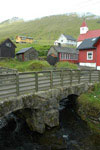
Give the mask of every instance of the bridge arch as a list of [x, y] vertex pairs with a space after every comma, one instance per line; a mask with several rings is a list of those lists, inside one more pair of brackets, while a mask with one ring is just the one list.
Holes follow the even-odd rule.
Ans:
[[70, 99], [73, 97], [79, 96], [81, 94], [87, 91], [90, 85], [86, 84], [81, 84], [77, 85], [63, 87], [59, 87], [54, 89], [46, 90], [48, 91], [43, 91], [32, 94], [25, 95], [17, 97], [13, 97], [10, 99], [8, 99], [0, 101], [0, 118], [12, 112], [15, 112], [21, 110], [27, 109], [31, 110], [31, 115], [28, 115], [28, 118], [27, 116], [26, 121], [31, 129], [38, 132], [43, 133], [46, 125], [50, 127], [58, 126], [59, 124], [59, 103], [62, 99], [66, 99], [67, 97]]

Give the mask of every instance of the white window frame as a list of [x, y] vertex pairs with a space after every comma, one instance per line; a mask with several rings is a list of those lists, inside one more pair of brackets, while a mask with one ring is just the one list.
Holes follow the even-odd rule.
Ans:
[[[88, 53], [87, 51], [87, 60], [93, 60], [93, 55], [93, 51], [89, 51]], [[91, 59], [90, 57], [89, 59], [88, 55], [90, 52], [92, 55]]]

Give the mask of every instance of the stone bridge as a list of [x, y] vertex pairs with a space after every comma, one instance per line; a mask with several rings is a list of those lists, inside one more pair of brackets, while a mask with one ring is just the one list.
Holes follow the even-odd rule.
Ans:
[[[60, 100], [67, 98], [68, 96], [73, 94], [75, 95], [79, 95], [86, 92], [93, 84], [94, 83], [90, 83], [86, 82], [87, 83], [80, 83], [68, 85], [60, 86], [50, 89], [44, 91], [40, 91], [32, 93], [15, 96], [6, 98], [2, 98], [0, 101], [0, 118], [1, 118], [13, 112], [14, 113], [25, 119], [25, 120], [29, 127], [32, 131], [36, 131], [40, 133], [42, 133], [46, 130], [45, 129], [46, 126], [51, 127], [58, 126], [59, 124], [59, 104]], [[79, 77], [78, 79], [80, 80]]]

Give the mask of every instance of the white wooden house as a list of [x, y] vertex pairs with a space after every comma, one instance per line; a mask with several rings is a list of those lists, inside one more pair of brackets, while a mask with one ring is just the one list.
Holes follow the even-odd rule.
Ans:
[[59, 39], [54, 42], [54, 45], [66, 45], [64, 46], [68, 45], [72, 45], [76, 46], [77, 44], [77, 42], [72, 36], [68, 35], [61, 34], [59, 38], [57, 38]]

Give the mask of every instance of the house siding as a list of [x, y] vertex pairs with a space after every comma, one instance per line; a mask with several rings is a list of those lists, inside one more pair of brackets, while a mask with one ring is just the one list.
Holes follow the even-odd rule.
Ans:
[[[94, 49], [90, 49], [88, 50], [80, 50], [79, 53], [79, 63], [96, 63], [96, 50]], [[91, 52], [89, 51], [93, 52], [93, 59], [91, 60], [87, 60], [87, 52]]]
[[38, 52], [32, 48], [31, 49], [24, 53], [24, 61], [26, 61], [36, 59], [38, 58]]
[[100, 66], [100, 44], [98, 44], [97, 49], [97, 66]]

